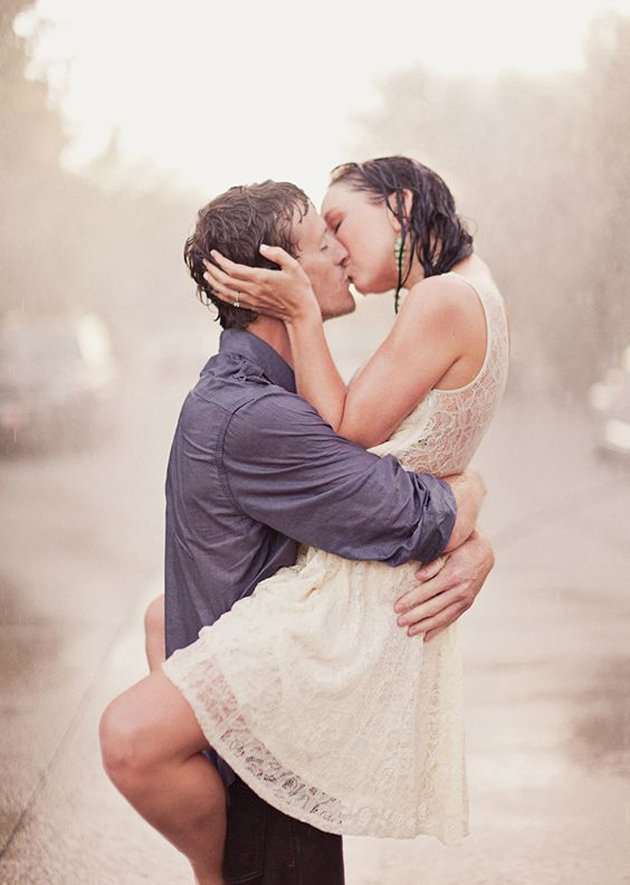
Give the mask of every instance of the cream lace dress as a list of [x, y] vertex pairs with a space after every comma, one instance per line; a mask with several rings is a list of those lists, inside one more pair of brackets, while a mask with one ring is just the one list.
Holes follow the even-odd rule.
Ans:
[[[425, 643], [398, 626], [392, 602], [415, 584], [416, 563], [393, 568], [378, 562], [349, 561], [318, 549], [303, 548], [294, 567], [282, 569], [210, 626], [202, 629], [196, 642], [165, 660], [162, 669], [188, 700], [210, 745], [261, 798], [287, 814], [329, 832], [403, 838], [429, 833], [448, 843], [459, 840], [467, 831], [467, 800], [462, 709], [462, 679], [455, 624]], [[487, 350], [484, 365], [475, 379], [464, 388], [450, 391], [432, 390], [387, 441], [371, 450], [379, 455], [394, 454], [408, 470], [444, 475], [461, 471], [470, 461], [502, 395], [506, 380], [508, 357], [507, 325], [501, 299], [496, 289], [474, 287], [486, 312]]]

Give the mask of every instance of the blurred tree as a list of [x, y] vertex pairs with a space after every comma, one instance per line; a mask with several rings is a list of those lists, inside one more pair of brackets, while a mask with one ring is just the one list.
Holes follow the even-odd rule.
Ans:
[[[26, 77], [28, 61], [26, 40], [16, 34], [13, 25], [16, 16], [30, 9], [35, 4], [30, 0], [6, 0], [0, 10], [0, 123], [4, 136], [0, 144], [0, 167], [2, 171], [2, 191], [0, 223], [0, 249], [3, 267], [2, 287], [0, 291], [0, 309], [23, 307], [29, 292], [29, 299], [38, 287], [34, 285], [38, 275], [29, 272], [29, 247], [36, 226], [40, 241], [45, 240], [57, 224], [51, 198], [61, 190], [64, 180], [58, 163], [66, 140], [58, 116], [48, 107], [46, 84]], [[40, 304], [45, 302], [45, 295], [42, 291]]]
[[588, 183], [592, 202], [586, 210], [593, 220], [591, 251], [592, 255], [588, 277], [592, 294], [592, 311], [597, 321], [593, 333], [598, 335], [601, 352], [605, 355], [611, 350], [616, 358], [630, 342], [630, 249], [628, 243], [628, 231], [630, 227], [630, 18], [608, 11], [594, 20], [586, 44], [587, 72], [586, 84], [589, 108], [585, 137], [585, 150], [589, 175]]
[[195, 303], [192, 285], [182, 262], [183, 243], [201, 200], [197, 195], [177, 193], [167, 178], [158, 175], [145, 163], [139, 168], [127, 168], [121, 160], [115, 133], [108, 149], [79, 175], [62, 168], [62, 155], [69, 142], [59, 109], [54, 106], [43, 71], [37, 80], [29, 72], [29, 55], [38, 38], [38, 29], [29, 40], [18, 35], [13, 27], [17, 15], [31, 11], [34, 0], [4, 0], [0, 13], [0, 122], [4, 136], [0, 145], [1, 191], [0, 210], [0, 258], [3, 270], [0, 292], [0, 311], [96, 311], [108, 322], [122, 351], [134, 357], [152, 346], [150, 338], [190, 305], [191, 315], [210, 322], [208, 316]]
[[34, 0], [4, 0], [0, 12], [0, 124], [4, 133], [9, 136], [0, 143], [0, 160], [4, 172], [9, 174], [17, 172], [28, 164], [31, 168], [44, 167], [48, 170], [57, 165], [66, 140], [58, 115], [48, 106], [48, 88], [43, 82], [27, 77], [28, 57], [26, 40], [15, 32], [13, 25], [17, 16], [30, 10], [34, 5]]

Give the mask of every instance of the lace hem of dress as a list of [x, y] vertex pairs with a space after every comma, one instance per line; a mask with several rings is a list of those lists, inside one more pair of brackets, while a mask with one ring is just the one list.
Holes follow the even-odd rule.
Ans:
[[176, 652], [162, 664], [162, 671], [180, 691], [190, 705], [209, 744], [259, 797], [288, 816], [307, 823], [323, 831], [337, 834], [409, 839], [421, 835], [432, 835], [445, 844], [458, 844], [468, 833], [467, 824], [458, 813], [450, 820], [443, 812], [437, 820], [428, 805], [419, 802], [414, 815], [384, 810], [369, 804], [349, 805], [306, 782], [295, 772], [286, 767], [251, 731], [235, 697], [216, 661], [206, 652], [203, 674], [186, 662], [186, 650]]

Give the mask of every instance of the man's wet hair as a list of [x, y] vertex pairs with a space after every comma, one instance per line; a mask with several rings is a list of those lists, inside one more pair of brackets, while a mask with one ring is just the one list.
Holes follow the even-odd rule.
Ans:
[[261, 244], [279, 246], [296, 258], [297, 250], [293, 232], [293, 222], [306, 216], [310, 203], [304, 191], [292, 183], [268, 180], [261, 183], [231, 188], [199, 210], [194, 231], [186, 241], [184, 252], [184, 260], [197, 287], [197, 294], [204, 305], [217, 307], [219, 324], [225, 329], [244, 329], [259, 316], [256, 312], [229, 304], [218, 296], [203, 275], [206, 270], [203, 259], [215, 264], [210, 252], [215, 249], [234, 262], [256, 267], [277, 268], [276, 264], [263, 257], [259, 250]]

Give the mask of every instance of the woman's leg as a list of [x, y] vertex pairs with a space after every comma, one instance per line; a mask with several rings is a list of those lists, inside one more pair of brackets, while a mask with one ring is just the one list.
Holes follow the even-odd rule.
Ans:
[[226, 824], [225, 793], [223, 783], [216, 769], [201, 753], [208, 745], [189, 704], [162, 671], [157, 670], [118, 697], [105, 710], [100, 723], [100, 736], [104, 766], [111, 780], [137, 811], [187, 857], [192, 866], [199, 885], [218, 885], [223, 882], [221, 872]]
[[154, 599], [148, 606], [144, 616], [145, 638], [145, 649], [150, 671], [154, 673], [165, 659], [165, 611], [164, 607], [165, 599], [163, 594]]

